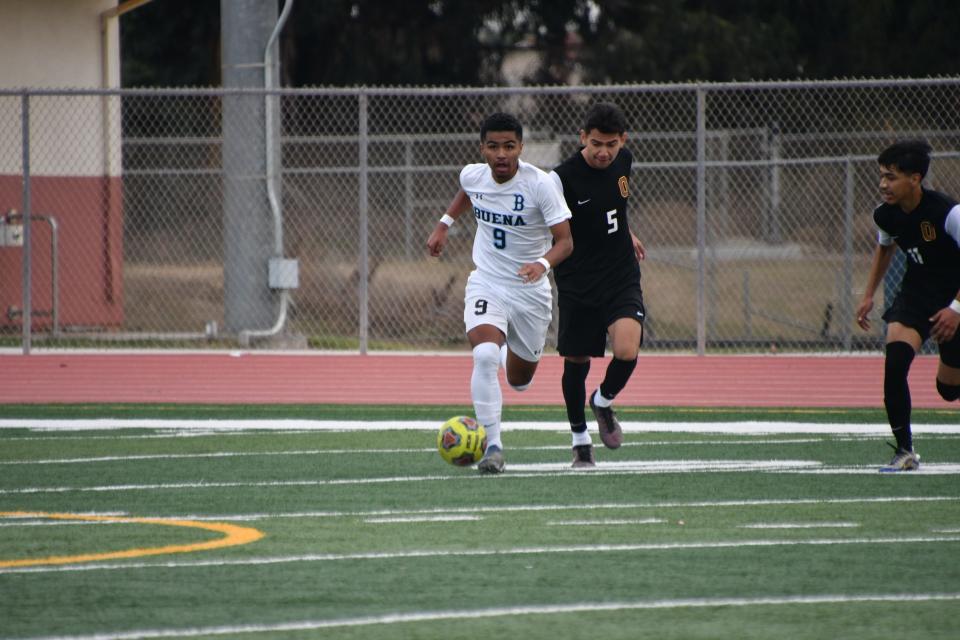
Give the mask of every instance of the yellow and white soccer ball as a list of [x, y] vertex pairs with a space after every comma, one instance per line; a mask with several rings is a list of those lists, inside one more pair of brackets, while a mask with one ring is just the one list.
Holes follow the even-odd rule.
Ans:
[[475, 464], [483, 457], [486, 447], [486, 433], [484, 427], [471, 417], [465, 416], [457, 416], [449, 419], [441, 427], [437, 435], [437, 447], [440, 454], [445, 461], [456, 466], [469, 466]]

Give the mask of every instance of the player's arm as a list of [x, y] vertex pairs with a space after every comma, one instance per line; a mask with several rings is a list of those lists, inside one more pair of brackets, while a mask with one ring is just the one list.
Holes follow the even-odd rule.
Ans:
[[435, 227], [427, 241], [427, 247], [431, 256], [436, 257], [440, 255], [446, 243], [449, 228], [459, 217], [463, 212], [469, 209], [470, 205], [470, 200], [465, 191], [461, 188], [454, 197], [441, 219], [436, 223]]
[[638, 261], [643, 261], [645, 258], [646, 252], [644, 247], [642, 243], [636, 235], [631, 231], [630, 233], [631, 238], [634, 252]]
[[940, 310], [929, 319], [933, 324], [931, 328], [931, 337], [938, 342], [945, 342], [950, 340], [955, 336], [960, 325], [960, 293], [959, 291], [949, 305]]
[[518, 272], [519, 276], [527, 282], [535, 282], [545, 275], [548, 271], [568, 257], [573, 252], [573, 241], [568, 219], [549, 227], [553, 238], [553, 245], [547, 253], [536, 261], [522, 265]]
[[[930, 320], [933, 324], [931, 328], [931, 337], [938, 342], [950, 341], [956, 334], [960, 325], [960, 292], [958, 292], [950, 303], [931, 317]], [[954, 240], [960, 249], [960, 205], [955, 205], [948, 214], [945, 221], [945, 230]]]
[[869, 330], [870, 326], [869, 314], [874, 305], [874, 295], [890, 264], [897, 247], [891, 242], [888, 244], [878, 243], [874, 253], [872, 263], [863, 297], [856, 311], [856, 321], [862, 329]]

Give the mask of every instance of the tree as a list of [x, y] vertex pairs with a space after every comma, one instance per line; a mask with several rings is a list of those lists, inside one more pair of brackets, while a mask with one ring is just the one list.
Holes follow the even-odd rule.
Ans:
[[[502, 67], [505, 56], [522, 45], [540, 53], [540, 64], [525, 80], [534, 84], [712, 81], [856, 77], [918, 77], [956, 74], [960, 48], [955, 26], [960, 23], [960, 4], [949, 0], [915, 0], [907, 4], [890, 0], [607, 0], [490, 0], [481, 4], [447, 0], [297, 0], [281, 40], [285, 86], [424, 85], [503, 85]], [[215, 0], [158, 0], [121, 18], [124, 86], [219, 85], [219, 3]]]

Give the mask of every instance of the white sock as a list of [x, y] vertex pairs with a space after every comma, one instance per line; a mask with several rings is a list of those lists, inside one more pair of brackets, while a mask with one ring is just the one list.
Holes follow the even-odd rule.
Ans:
[[508, 349], [506, 343], [500, 347], [500, 367], [506, 370], [506, 366]]
[[590, 431], [586, 430], [580, 433], [572, 432], [572, 446], [588, 445], [592, 444], [592, 440], [589, 432]]
[[502, 448], [500, 433], [500, 426], [502, 407], [502, 395], [497, 374], [500, 360], [500, 349], [495, 343], [487, 342], [477, 345], [473, 350], [474, 365], [471, 380], [471, 392], [476, 418], [485, 428], [487, 436], [487, 446], [496, 446]]
[[593, 396], [593, 401], [595, 405], [599, 407], [606, 408], [612, 406], [613, 401], [605, 398], [600, 392], [599, 388], [597, 388]]

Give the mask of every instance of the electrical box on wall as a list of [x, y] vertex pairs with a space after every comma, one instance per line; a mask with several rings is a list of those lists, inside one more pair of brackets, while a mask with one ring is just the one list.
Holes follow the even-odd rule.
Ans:
[[276, 258], [270, 258], [268, 265], [268, 284], [271, 289], [296, 289], [299, 285], [299, 272], [297, 259]]
[[23, 247], [23, 224], [9, 224], [0, 218], [0, 247]]

